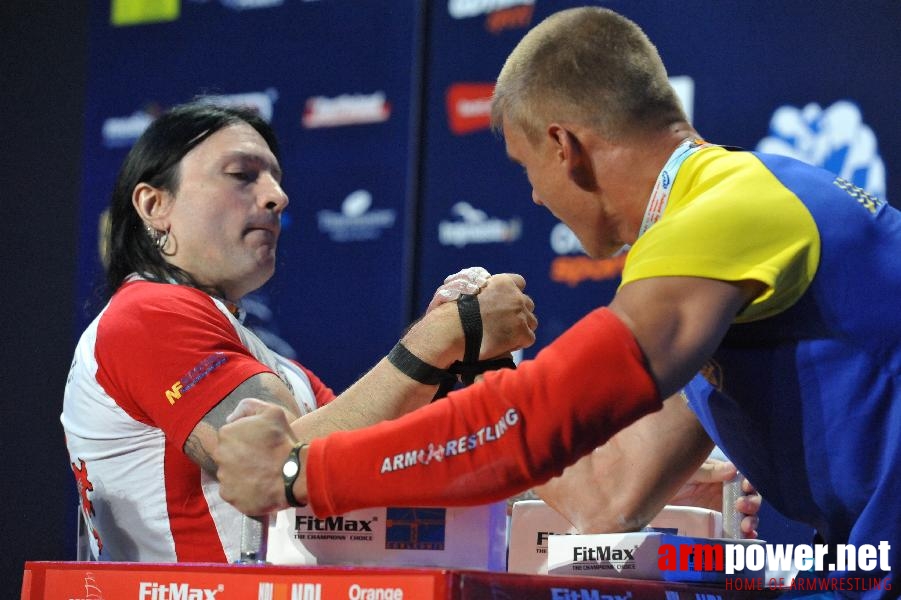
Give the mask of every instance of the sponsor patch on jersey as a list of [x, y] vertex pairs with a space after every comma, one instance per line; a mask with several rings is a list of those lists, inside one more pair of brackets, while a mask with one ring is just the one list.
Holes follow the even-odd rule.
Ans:
[[187, 372], [168, 389], [163, 392], [169, 404], [173, 405], [188, 391], [215, 370], [227, 361], [226, 355], [221, 352], [215, 352], [201, 360], [198, 364]]

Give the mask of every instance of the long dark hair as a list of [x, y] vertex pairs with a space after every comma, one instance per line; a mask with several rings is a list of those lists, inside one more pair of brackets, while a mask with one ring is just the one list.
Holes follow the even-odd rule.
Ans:
[[278, 142], [270, 125], [252, 109], [217, 105], [207, 100], [200, 99], [189, 103], [176, 106], [159, 116], [145, 131], [130, 150], [120, 169], [110, 203], [108, 258], [106, 277], [109, 295], [113, 294], [130, 274], [136, 272], [152, 280], [169, 281], [199, 287], [190, 274], [166, 261], [159, 250], [132, 203], [132, 195], [136, 186], [143, 182], [175, 194], [179, 185], [179, 167], [181, 159], [191, 150], [217, 131], [227, 126], [243, 122], [254, 128], [264, 139], [275, 156], [279, 156]]

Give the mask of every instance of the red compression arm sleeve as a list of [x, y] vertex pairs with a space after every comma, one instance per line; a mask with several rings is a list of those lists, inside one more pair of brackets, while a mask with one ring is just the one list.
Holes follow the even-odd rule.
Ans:
[[620, 429], [663, 405], [644, 363], [644, 357], [630, 330], [611, 310], [602, 307], [587, 315], [530, 361], [524, 361], [517, 370], [504, 370], [487, 373], [484, 380], [401, 418], [354, 431], [338, 432], [312, 442], [308, 455], [307, 478], [309, 501], [317, 516], [340, 514], [355, 509], [377, 506], [447, 506], [480, 504], [503, 499], [559, 474], [567, 466], [600, 445]]

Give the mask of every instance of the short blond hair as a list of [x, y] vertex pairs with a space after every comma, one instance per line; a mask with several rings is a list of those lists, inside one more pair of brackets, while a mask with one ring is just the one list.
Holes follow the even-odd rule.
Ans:
[[593, 127], [611, 140], [635, 132], [657, 130], [687, 118], [669, 82], [665, 68], [654, 45], [635, 23], [613, 11], [598, 7], [581, 7], [562, 11], [551, 15], [527, 33], [508, 57], [497, 80], [491, 107], [492, 128], [499, 132], [505, 120], [521, 128], [534, 143], [539, 139], [544, 127], [551, 121], [571, 122]]

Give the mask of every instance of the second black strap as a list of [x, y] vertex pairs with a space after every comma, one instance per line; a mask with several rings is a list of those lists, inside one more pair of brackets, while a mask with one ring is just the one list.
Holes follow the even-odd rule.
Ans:
[[463, 330], [465, 342], [465, 348], [462, 362], [466, 364], [478, 363], [482, 339], [483, 329], [478, 298], [476, 295], [462, 294], [457, 301], [458, 310]]

